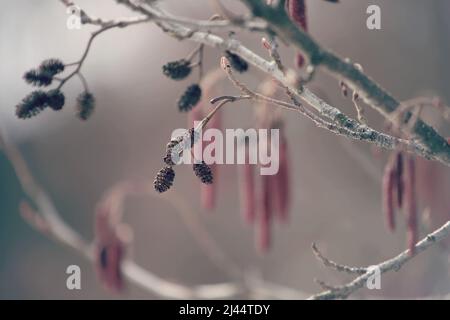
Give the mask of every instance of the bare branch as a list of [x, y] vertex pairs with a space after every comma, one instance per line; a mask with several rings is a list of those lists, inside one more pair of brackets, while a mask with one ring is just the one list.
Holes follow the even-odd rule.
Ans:
[[[129, 1], [123, 0], [121, 2], [133, 10], [138, 11], [154, 19], [156, 17], [161, 21], [158, 25], [167, 33], [181, 39], [186, 39], [197, 42], [222, 50], [228, 50], [239, 55], [247, 61], [264, 72], [270, 75], [293, 93], [305, 101], [319, 113], [333, 122], [330, 126], [336, 126], [338, 131], [342, 133], [350, 131], [358, 133], [353, 138], [377, 144], [379, 146], [388, 149], [397, 149], [402, 142], [408, 146], [405, 149], [428, 159], [432, 159], [437, 160], [447, 165], [450, 165], [450, 154], [438, 152], [437, 148], [442, 148], [443, 144], [447, 145], [446, 141], [439, 145], [433, 148], [425, 147], [418, 143], [410, 140], [404, 141], [400, 139], [392, 139], [387, 135], [379, 133], [361, 124], [345, 115], [338, 109], [326, 103], [305, 87], [300, 90], [292, 86], [291, 82], [278, 68], [276, 62], [271, 62], [264, 59], [247, 48], [234, 39], [224, 39], [209, 32], [198, 31], [195, 29], [190, 29], [180, 24], [172, 22], [167, 22], [166, 18], [171, 16], [155, 4], [145, 6], [137, 5]], [[432, 130], [426, 134], [436, 143], [441, 143], [444, 139]], [[362, 74], [360, 70], [355, 66], [351, 65], [358, 73]], [[307, 34], [306, 42], [312, 41]], [[262, 2], [258, 1], [258, 5], [265, 6]], [[424, 131], [428, 130], [426, 125]], [[269, 14], [274, 14], [271, 10]], [[293, 106], [284, 106], [288, 108]]]
[[[254, 15], [261, 18], [269, 24], [269, 28], [282, 37], [289, 40], [309, 57], [310, 63], [316, 66], [323, 66], [339, 79], [345, 79], [346, 84], [361, 95], [362, 99], [387, 118], [389, 114], [398, 108], [400, 104], [395, 98], [378, 84], [363, 73], [358, 66], [341, 58], [320, 46], [314, 39], [291, 21], [284, 9], [285, 0], [280, 0], [280, 6], [273, 7], [265, 5], [261, 0], [241, 0], [247, 5]], [[414, 132], [419, 138], [433, 156], [433, 158], [438, 159], [449, 166], [450, 160], [450, 146], [445, 139], [441, 136], [431, 127], [419, 119], [414, 126]], [[298, 93], [305, 99], [305, 94]]]
[[312, 300], [335, 299], [344, 299], [365, 285], [369, 277], [373, 275], [372, 269], [378, 268], [381, 274], [391, 271], [397, 271], [406, 263], [418, 254], [426, 250], [435, 244], [440, 242], [448, 236], [450, 232], [450, 221], [447, 221], [446, 223], [417, 243], [414, 248], [414, 252], [408, 249], [391, 259], [382, 262], [367, 269], [368, 271], [347, 284], [342, 286], [336, 287], [332, 289], [309, 297], [308, 299]]
[[[23, 204], [21, 207], [22, 214], [31, 225], [41, 232], [44, 230], [35, 223], [39, 221], [39, 226], [43, 226], [46, 234], [56, 241], [62, 243], [75, 251], [88, 260], [93, 261], [94, 257], [91, 245], [62, 220], [51, 199], [46, 193], [35, 181], [25, 161], [20, 153], [15, 146], [11, 144], [3, 133], [0, 137], [0, 145], [11, 163], [20, 182], [23, 189], [33, 201], [37, 208], [37, 211], [32, 210], [30, 206]], [[131, 260], [124, 260], [122, 267], [122, 271], [125, 277], [132, 283], [145, 290], [155, 294], [160, 297], [174, 299], [222, 299], [231, 298], [243, 293], [245, 291], [243, 287], [237, 284], [231, 283], [223, 283], [208, 285], [202, 285], [189, 287], [174, 283], [160, 278], [149, 271], [144, 269]], [[35, 216], [39, 214], [43, 216]]]

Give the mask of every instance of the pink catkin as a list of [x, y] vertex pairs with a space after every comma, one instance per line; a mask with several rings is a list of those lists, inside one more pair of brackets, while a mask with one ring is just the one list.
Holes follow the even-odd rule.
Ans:
[[290, 191], [290, 182], [289, 175], [290, 177], [289, 157], [287, 141], [283, 136], [280, 143], [279, 158], [279, 170], [277, 174], [273, 177], [275, 181], [274, 200], [274, 205], [278, 218], [283, 222], [288, 222], [288, 213], [290, 205], [290, 200], [291, 196]]
[[260, 225], [258, 241], [258, 246], [261, 253], [265, 253], [269, 250], [271, 242], [271, 231], [272, 209], [272, 192], [273, 176], [267, 175], [261, 176], [262, 180], [262, 189], [261, 210], [259, 219]]
[[[288, 13], [292, 20], [296, 23], [307, 33], [308, 28], [306, 12], [306, 5], [305, 0], [286, 0], [286, 8]], [[305, 63], [305, 59], [302, 53], [298, 53], [296, 57], [296, 64], [299, 68], [303, 67]]]
[[202, 183], [201, 186], [201, 204], [203, 208], [209, 211], [214, 209], [216, 204], [216, 200], [217, 182], [218, 174], [217, 165], [213, 163], [210, 167], [215, 181], [213, 184], [209, 184], [207, 185]]
[[385, 167], [382, 184], [382, 196], [383, 210], [385, 217], [387, 227], [391, 231], [395, 231], [395, 201], [394, 197], [396, 184], [396, 157], [391, 157]]
[[124, 287], [121, 271], [121, 265], [124, 254], [124, 245], [116, 233], [115, 229], [111, 226], [110, 217], [112, 211], [111, 204], [107, 201], [98, 206], [95, 217], [95, 231], [96, 241], [95, 252], [96, 256], [95, 263], [98, 276], [106, 288], [114, 292], [121, 292]]
[[407, 238], [408, 248], [410, 249], [410, 253], [413, 254], [415, 249], [415, 245], [418, 239], [417, 211], [416, 185], [415, 176], [415, 159], [409, 155], [405, 160], [404, 167], [404, 208], [407, 220]]
[[240, 183], [241, 199], [241, 212], [244, 219], [248, 224], [253, 224], [255, 220], [256, 205], [255, 192], [255, 188], [254, 165], [249, 163], [249, 147], [247, 144], [245, 147], [246, 156], [245, 160], [245, 164], [240, 166], [241, 170], [241, 179]]
[[396, 155], [396, 184], [397, 202], [398, 208], [402, 208], [403, 205], [404, 187], [403, 173], [404, 169], [404, 158], [402, 153], [398, 152]]
[[[212, 184], [201, 184], [201, 203], [203, 208], [207, 210], [212, 210], [215, 208], [217, 191], [218, 181], [218, 165], [214, 163], [209, 165], [211, 169], [214, 177], [215, 182]], [[221, 121], [221, 114], [219, 110], [208, 124], [207, 128], [221, 129], [222, 126]], [[207, 143], [203, 143], [203, 151], [204, 149]]]

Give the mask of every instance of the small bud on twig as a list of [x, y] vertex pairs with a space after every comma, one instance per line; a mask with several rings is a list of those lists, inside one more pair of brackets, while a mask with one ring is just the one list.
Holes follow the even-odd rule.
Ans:
[[340, 83], [341, 90], [342, 94], [344, 97], [348, 97], [348, 89], [349, 89], [347, 85], [344, 81], [341, 80]]

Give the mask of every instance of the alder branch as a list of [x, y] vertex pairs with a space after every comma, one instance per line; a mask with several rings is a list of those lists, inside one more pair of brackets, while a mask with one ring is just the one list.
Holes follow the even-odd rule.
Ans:
[[[146, 15], [152, 19], [158, 18], [158, 25], [163, 31], [179, 39], [184, 39], [205, 44], [223, 51], [228, 50], [239, 55], [251, 64], [280, 82], [284, 86], [291, 92], [299, 97], [310, 105], [321, 115], [331, 120], [339, 129], [339, 131], [347, 131], [348, 130], [359, 133], [355, 135], [348, 135], [349, 137], [375, 144], [386, 149], [398, 149], [400, 139], [390, 139], [388, 135], [380, 134], [364, 125], [349, 117], [336, 108], [328, 104], [319, 98], [306, 87], [299, 89], [293, 86], [292, 81], [280, 71], [275, 61], [268, 61], [253, 52], [238, 41], [234, 39], [224, 39], [209, 32], [203, 32], [188, 28], [180, 23], [175, 23], [168, 13], [153, 2], [146, 6], [136, 4], [128, 0], [120, 0], [119, 2], [134, 10]], [[403, 141], [408, 145], [407, 150], [415, 153], [427, 159], [431, 159], [439, 161], [450, 166], [450, 158], [445, 154], [438, 152], [433, 148], [425, 147], [413, 140]], [[427, 137], [438, 136], [434, 141], [443, 142], [447, 146], [447, 142], [433, 131], [434, 134], [427, 133]], [[259, 5], [266, 7], [263, 3], [258, 1]], [[354, 68], [360, 73], [359, 68]], [[310, 38], [305, 33], [305, 37]], [[417, 123], [422, 122], [418, 119]]]

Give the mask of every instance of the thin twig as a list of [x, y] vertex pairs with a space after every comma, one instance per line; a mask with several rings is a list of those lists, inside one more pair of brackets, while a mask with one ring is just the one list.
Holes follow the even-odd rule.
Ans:
[[[186, 39], [197, 42], [223, 50], [228, 50], [239, 55], [253, 65], [272, 76], [291, 91], [309, 104], [320, 114], [326, 117], [332, 121], [331, 127], [338, 127], [335, 132], [346, 132], [350, 131], [359, 133], [355, 135], [346, 135], [349, 137], [365, 141], [374, 143], [381, 147], [389, 149], [393, 149], [397, 148], [399, 142], [405, 142], [409, 147], [406, 149], [428, 159], [432, 159], [437, 160], [447, 165], [450, 165], [450, 153], [438, 152], [444, 145], [448, 145], [446, 141], [439, 145], [436, 144], [435, 148], [427, 148], [413, 141], [403, 141], [399, 139], [393, 139], [389, 136], [378, 132], [358, 123], [342, 113], [340, 110], [326, 103], [311, 92], [308, 88], [304, 87], [300, 91], [292, 87], [292, 84], [274, 64], [262, 58], [244, 46], [234, 39], [225, 40], [222, 38], [209, 32], [203, 32], [194, 30], [177, 23], [164, 21], [168, 14], [163, 10], [155, 5], [150, 5], [145, 7], [136, 5], [130, 1], [121, 1], [127, 6], [151, 17], [158, 17], [161, 19], [159, 25], [164, 31], [175, 36], [180, 39]], [[433, 141], [439, 142], [445, 140], [434, 132], [429, 131], [427, 126], [422, 128]], [[360, 74], [360, 72], [352, 63], [352, 68], [356, 69]]]
[[320, 252], [315, 243], [313, 243], [312, 246], [313, 253], [315, 254], [316, 258], [322, 262], [325, 266], [332, 268], [340, 272], [343, 272], [351, 274], [363, 274], [367, 272], [367, 268], [356, 267], [352, 267], [340, 264], [337, 263], [323, 256], [324, 255]]

